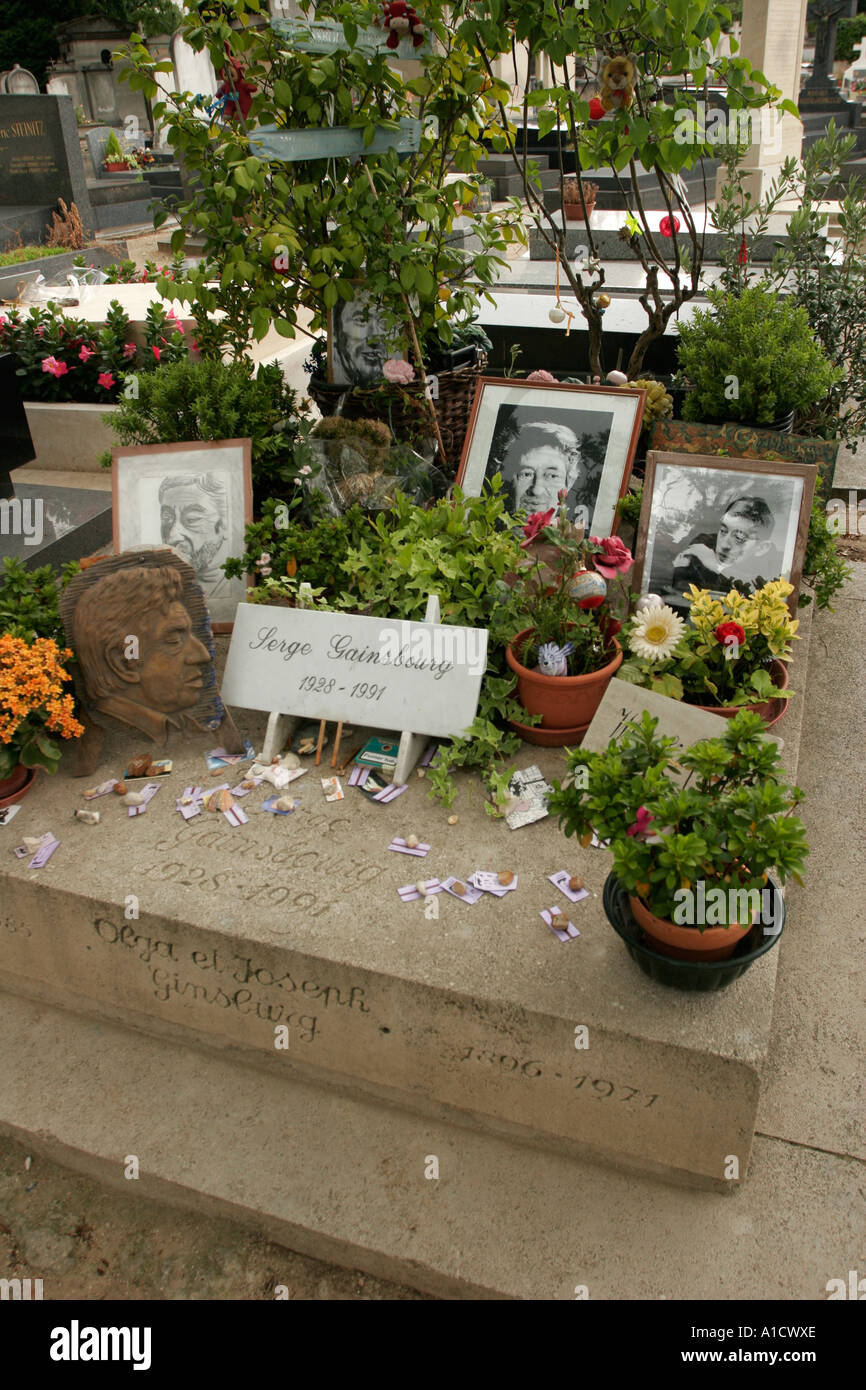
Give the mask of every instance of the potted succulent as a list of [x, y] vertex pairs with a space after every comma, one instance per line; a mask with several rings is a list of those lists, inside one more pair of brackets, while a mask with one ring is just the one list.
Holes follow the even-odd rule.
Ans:
[[795, 411], [807, 411], [828, 394], [841, 373], [830, 362], [811, 329], [806, 309], [789, 299], [757, 285], [745, 289], [738, 295], [709, 290], [710, 310], [696, 310], [690, 322], [679, 322], [678, 364], [691, 386], [682, 406], [683, 419], [711, 424], [735, 421], [781, 432], [791, 432]]
[[534, 552], [512, 577], [512, 591], [525, 626], [512, 638], [506, 649], [506, 661], [517, 677], [517, 697], [529, 714], [541, 716], [540, 727], [511, 723], [530, 742], [557, 747], [582, 738], [610, 681], [622, 662], [622, 651], [615, 637], [620, 625], [609, 608], [607, 582], [631, 569], [632, 554], [617, 537], [585, 539], [583, 528], [569, 521], [564, 493], [560, 493], [560, 508], [530, 515], [524, 527], [523, 549]]
[[50, 735], [59, 734], [62, 739], [80, 738], [85, 728], [74, 718], [74, 699], [67, 686], [71, 679], [61, 662], [73, 656], [70, 650], [61, 648], [50, 638], [38, 638], [30, 642], [7, 631], [0, 638], [0, 808], [21, 800], [31, 786], [39, 766], [51, 774], [57, 770], [61, 754], [61, 744]]
[[621, 636], [629, 654], [618, 672], [619, 678], [729, 718], [743, 707], [759, 714], [768, 728], [783, 715], [789, 697], [787, 664], [792, 656], [791, 642], [797, 639], [798, 620], [792, 619], [786, 600], [794, 589], [786, 580], [774, 580], [747, 597], [734, 588], [722, 599], [692, 584], [689, 589], [690, 605], [688, 623], [656, 595], [643, 596]]
[[[581, 180], [571, 175], [563, 180], [563, 208], [566, 220], [575, 221], [589, 221], [594, 210], [599, 188], [599, 184], [586, 180]], [[583, 202], [581, 198], [581, 183], [583, 191]]]
[[[775, 910], [776, 890], [769, 877], [772, 870], [784, 884], [790, 877], [799, 883], [808, 851], [803, 822], [793, 814], [803, 798], [802, 791], [783, 782], [777, 743], [764, 737], [763, 722], [753, 713], [741, 710], [718, 738], [704, 740], [683, 751], [674, 738], [656, 735], [657, 720], [646, 712], [603, 750], [585, 754], [575, 749], [569, 756], [569, 775], [562, 785], [557, 784], [548, 804], [568, 836], [577, 836], [587, 845], [593, 833], [613, 852], [612, 876], [629, 897], [629, 906], [653, 953], [682, 961], [720, 962], [729, 958], [760, 916], [766, 923], [768, 894]], [[683, 783], [672, 780], [671, 772], [686, 776]]]

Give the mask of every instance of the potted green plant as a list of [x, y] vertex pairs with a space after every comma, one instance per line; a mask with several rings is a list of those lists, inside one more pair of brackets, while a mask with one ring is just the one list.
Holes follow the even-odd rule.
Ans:
[[[808, 850], [803, 822], [792, 814], [804, 798], [801, 790], [784, 782], [777, 743], [764, 737], [763, 721], [750, 711], [741, 711], [727, 724], [720, 738], [704, 740], [683, 751], [673, 737], [656, 735], [657, 720], [644, 711], [641, 720], [629, 724], [622, 737], [598, 752], [570, 752], [568, 778], [556, 786], [548, 804], [567, 836], [577, 836], [587, 845], [594, 833], [613, 853], [613, 877], [628, 894], [631, 912], [656, 953], [679, 960], [723, 961], [751, 931], [758, 914], [766, 921], [766, 892], [774, 894], [769, 877], [773, 871], [783, 884], [791, 877], [799, 884]], [[680, 770], [687, 780], [675, 783], [669, 774]]]
[[653, 594], [639, 600], [636, 612], [623, 629], [622, 639], [629, 655], [618, 672], [619, 678], [729, 718], [745, 707], [761, 716], [768, 727], [781, 719], [790, 696], [787, 667], [799, 624], [791, 615], [785, 600], [794, 591], [787, 581], [776, 579], [747, 597], [733, 588], [723, 599], [693, 584], [689, 586], [690, 605], [688, 623]]
[[131, 167], [129, 156], [124, 152], [116, 132], [112, 130], [108, 136], [104, 148], [102, 162], [104, 170], [109, 173], [125, 171]]
[[74, 718], [74, 698], [68, 687], [71, 679], [62, 662], [73, 655], [70, 650], [60, 648], [53, 639], [40, 637], [30, 640], [6, 631], [0, 637], [0, 809], [19, 801], [29, 789], [39, 767], [51, 774], [58, 769], [62, 749], [54, 734], [63, 739], [74, 739], [82, 736], [85, 728]]
[[737, 421], [782, 432], [791, 432], [795, 411], [804, 412], [827, 395], [840, 373], [828, 359], [810, 327], [807, 311], [791, 300], [755, 284], [736, 295], [710, 290], [711, 309], [695, 311], [691, 321], [679, 324], [678, 362], [691, 387], [683, 403], [683, 418], [710, 424]]
[[583, 736], [610, 681], [622, 662], [622, 651], [615, 634], [619, 626], [609, 607], [607, 582], [631, 569], [632, 554], [617, 537], [585, 539], [584, 529], [569, 521], [563, 493], [558, 510], [531, 514], [524, 527], [524, 548], [534, 550], [513, 576], [512, 589], [523, 626], [512, 638], [505, 653], [508, 664], [517, 677], [517, 696], [529, 714], [542, 716], [539, 727], [513, 724], [526, 740], [546, 746], [562, 746]]

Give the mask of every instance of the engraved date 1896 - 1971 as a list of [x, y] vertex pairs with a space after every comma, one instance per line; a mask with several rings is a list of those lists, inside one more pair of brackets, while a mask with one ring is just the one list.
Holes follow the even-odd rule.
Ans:
[[[594, 1099], [612, 1099], [624, 1103], [636, 1101], [636, 1108], [650, 1108], [660, 1095], [654, 1094], [647, 1095], [636, 1088], [583, 1074], [575, 1078], [563, 1077], [561, 1073], [553, 1072], [548, 1067], [546, 1075], [559, 1079], [573, 1080], [574, 1090], [580, 1091], [589, 1083], [583, 1094]], [[495, 1067], [505, 1073], [520, 1074], [534, 1080], [544, 1074], [540, 1061], [530, 1060], [521, 1063], [519, 1059], [512, 1056], [478, 1049], [471, 1046], [465, 1049], [458, 1059], [462, 1062], [474, 1059]]]

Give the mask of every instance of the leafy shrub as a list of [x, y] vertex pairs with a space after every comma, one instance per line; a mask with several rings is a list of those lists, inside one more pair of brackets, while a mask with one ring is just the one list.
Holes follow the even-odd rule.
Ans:
[[695, 312], [692, 322], [680, 322], [678, 354], [679, 366], [694, 387], [686, 396], [682, 416], [689, 420], [712, 422], [739, 420], [768, 426], [792, 410], [804, 411], [825, 397], [842, 373], [831, 365], [812, 330], [804, 307], [755, 285], [736, 296], [710, 291], [711, 310]]
[[9, 633], [30, 642], [39, 638], [52, 639], [65, 648], [66, 640], [59, 610], [59, 598], [63, 588], [80, 569], [78, 562], [71, 562], [64, 566], [59, 580], [50, 565], [28, 570], [23, 561], [13, 557], [5, 557], [0, 568], [0, 632]]
[[[293, 485], [299, 469], [311, 460], [305, 441], [310, 425], [298, 417], [296, 393], [287, 386], [278, 365], [261, 365], [257, 372], [251, 362], [242, 358], [230, 363], [186, 357], [140, 379], [137, 398], [119, 400], [120, 410], [107, 417], [120, 445], [131, 446], [203, 440], [251, 438], [252, 478], [257, 497], [280, 492]], [[110, 465], [110, 452], [102, 460]]]

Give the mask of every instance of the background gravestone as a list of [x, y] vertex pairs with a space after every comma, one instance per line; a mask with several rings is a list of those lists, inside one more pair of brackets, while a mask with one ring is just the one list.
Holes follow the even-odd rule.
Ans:
[[63, 96], [33, 95], [0, 95], [0, 249], [5, 249], [20, 237], [23, 242], [44, 243], [47, 225], [60, 197], [67, 205], [76, 204], [86, 235], [93, 236], [94, 224], [81, 153], [78, 127], [71, 98]]

